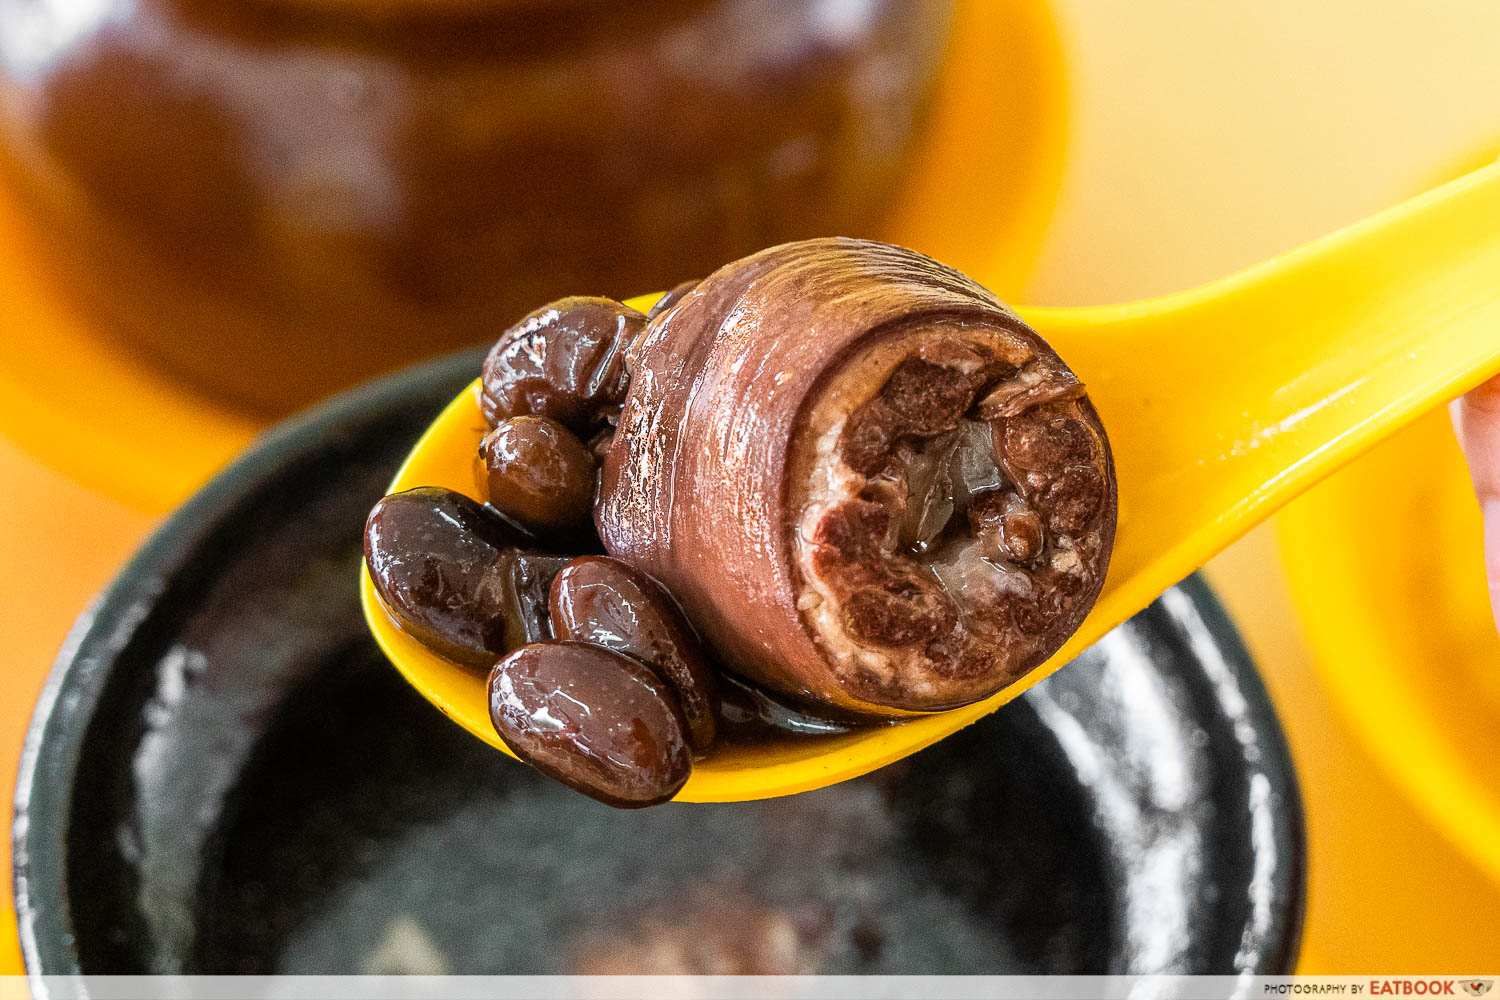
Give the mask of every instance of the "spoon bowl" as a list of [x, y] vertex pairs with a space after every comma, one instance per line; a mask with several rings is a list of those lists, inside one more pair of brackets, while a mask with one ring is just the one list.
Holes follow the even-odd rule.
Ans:
[[[697, 765], [678, 801], [734, 801], [799, 793], [858, 776], [918, 751], [993, 711], [1045, 678], [1314, 482], [1422, 414], [1500, 371], [1500, 164], [1493, 164], [1388, 211], [1238, 274], [1176, 295], [1105, 307], [1021, 309], [1021, 314], [1081, 376], [1111, 436], [1119, 485], [1118, 538], [1101, 598], [1082, 626], [1051, 660], [1004, 690], [969, 706], [839, 736], [722, 748]], [[478, 737], [504, 750], [489, 721], [483, 679], [432, 653], [398, 629], [381, 606], [363, 569], [360, 592], [367, 621], [382, 649], [407, 679], [446, 715]], [[391, 484], [391, 491], [437, 485], [472, 495], [472, 457], [484, 430], [476, 381], [455, 398], [421, 438]], [[630, 303], [643, 310], [655, 299], [649, 295]]]

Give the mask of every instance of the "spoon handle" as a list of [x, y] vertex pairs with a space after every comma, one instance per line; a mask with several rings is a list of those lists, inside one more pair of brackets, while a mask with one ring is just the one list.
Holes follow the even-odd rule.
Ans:
[[1500, 167], [1499, 162], [1259, 266], [1186, 292], [1137, 303], [1099, 308], [1026, 310], [1025, 315], [1080, 373], [1113, 436], [1120, 485], [1119, 533], [1109, 581], [1088, 640], [1134, 612], [1303, 490], [1416, 417], [1500, 371]]

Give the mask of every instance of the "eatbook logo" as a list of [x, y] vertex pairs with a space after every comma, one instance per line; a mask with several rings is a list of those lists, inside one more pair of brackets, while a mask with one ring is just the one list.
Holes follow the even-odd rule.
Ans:
[[1466, 994], [1473, 997], [1480, 997], [1489, 993], [1494, 985], [1494, 981], [1489, 979], [1474, 979], [1461, 981], [1460, 985]]

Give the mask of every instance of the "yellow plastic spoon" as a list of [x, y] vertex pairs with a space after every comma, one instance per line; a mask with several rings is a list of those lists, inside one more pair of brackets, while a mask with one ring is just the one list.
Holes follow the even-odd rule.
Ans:
[[[842, 736], [720, 750], [697, 766], [678, 801], [731, 801], [793, 794], [852, 778], [911, 754], [995, 710], [1054, 671], [1312, 483], [1422, 413], [1500, 371], [1500, 164], [1493, 165], [1274, 260], [1194, 290], [1143, 302], [1108, 307], [1022, 309], [1023, 315], [1081, 375], [1109, 431], [1117, 463], [1120, 517], [1116, 549], [1103, 594], [1087, 621], [1055, 657], [1012, 687], [971, 706]], [[391, 624], [365, 572], [360, 583], [366, 618], [379, 644], [407, 679], [449, 717], [483, 740], [503, 749], [488, 719], [483, 679], [432, 654]], [[419, 442], [392, 484], [392, 491], [433, 484], [473, 495], [471, 459], [483, 431], [475, 383], [454, 399]]]

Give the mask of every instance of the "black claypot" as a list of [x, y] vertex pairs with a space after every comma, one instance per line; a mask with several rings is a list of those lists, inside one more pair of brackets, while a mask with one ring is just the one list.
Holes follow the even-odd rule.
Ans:
[[58, 661], [33, 722], [21, 770], [14, 835], [17, 909], [29, 972], [366, 972], [763, 971], [925, 973], [1287, 973], [1294, 964], [1304, 899], [1304, 827], [1294, 773], [1275, 713], [1233, 627], [1203, 582], [1190, 578], [1016, 703], [909, 760], [859, 780], [799, 797], [755, 803], [615, 812], [544, 780], [453, 727], [402, 682], [365, 635], [354, 586], [363, 516], [422, 427], [480, 366], [472, 352], [424, 366], [343, 396], [272, 433], [170, 519], [80, 622]]

